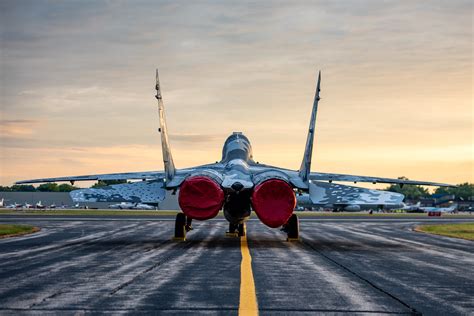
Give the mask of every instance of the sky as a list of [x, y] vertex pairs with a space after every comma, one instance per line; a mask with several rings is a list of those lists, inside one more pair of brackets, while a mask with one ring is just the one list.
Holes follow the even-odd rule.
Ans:
[[0, 0], [0, 185], [10, 185], [21, 179], [102, 173], [163, 170], [154, 85], [155, 67], [159, 69], [173, 156], [177, 167], [188, 167], [220, 160], [223, 141], [232, 131], [241, 131], [251, 140], [255, 160], [296, 170], [302, 159], [318, 70], [322, 71], [321, 98], [317, 121], [312, 171], [391, 177], [405, 176], [411, 179], [452, 183], [474, 182], [473, 71], [473, 1], [99, 1]]

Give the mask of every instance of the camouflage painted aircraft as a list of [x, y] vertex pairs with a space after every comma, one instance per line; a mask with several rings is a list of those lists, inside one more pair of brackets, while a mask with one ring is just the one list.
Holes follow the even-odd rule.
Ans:
[[50, 178], [19, 181], [17, 184], [65, 181], [116, 180], [143, 180], [135, 182], [113, 185], [101, 188], [80, 189], [70, 192], [74, 202], [124, 202], [156, 204], [164, 199], [166, 190], [179, 191], [178, 200], [182, 213], [177, 214], [175, 224], [175, 238], [184, 239], [187, 232], [192, 229], [191, 219], [206, 220], [215, 217], [222, 208], [229, 223], [229, 233], [241, 236], [245, 236], [245, 222], [253, 210], [263, 223], [272, 228], [282, 227], [290, 239], [299, 239], [299, 224], [297, 215], [293, 213], [296, 205], [296, 194], [308, 193], [313, 204], [399, 205], [405, 196], [396, 193], [366, 189], [338, 184], [331, 182], [359, 182], [409, 184], [440, 186], [450, 186], [439, 183], [339, 174], [314, 172], [310, 172], [317, 112], [320, 99], [321, 72], [319, 72], [304, 154], [299, 170], [291, 170], [258, 163], [253, 158], [250, 140], [240, 132], [235, 132], [227, 138], [223, 147], [221, 161], [191, 168], [177, 169], [173, 161], [168, 136], [163, 100], [157, 70], [156, 75], [156, 86], [162, 148], [164, 171], [121, 173]]

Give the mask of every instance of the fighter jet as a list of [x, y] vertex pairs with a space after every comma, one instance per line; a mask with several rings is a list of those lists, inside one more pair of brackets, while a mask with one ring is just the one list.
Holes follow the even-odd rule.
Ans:
[[297, 215], [293, 213], [296, 205], [296, 195], [304, 192], [309, 193], [312, 203], [324, 205], [330, 204], [361, 205], [365, 204], [384, 205], [400, 204], [405, 196], [401, 194], [367, 189], [336, 184], [332, 182], [358, 182], [408, 184], [440, 186], [451, 186], [447, 184], [420, 181], [316, 172], [311, 172], [312, 156], [318, 106], [320, 99], [321, 71], [319, 72], [303, 157], [298, 171], [259, 163], [254, 160], [250, 140], [241, 132], [233, 132], [224, 142], [221, 161], [189, 168], [178, 169], [174, 163], [169, 141], [162, 93], [157, 69], [155, 86], [160, 126], [159, 131], [161, 138], [164, 171], [138, 172], [62, 177], [18, 181], [17, 184], [64, 181], [79, 181], [104, 180], [143, 180], [135, 182], [113, 185], [102, 188], [74, 190], [70, 194], [74, 202], [125, 202], [154, 204], [164, 200], [166, 189], [178, 194], [178, 201], [182, 212], [176, 215], [174, 238], [184, 240], [193, 220], [207, 220], [216, 216], [222, 208], [225, 217], [229, 223], [229, 233], [239, 236], [245, 236], [245, 222], [253, 211], [264, 224], [272, 228], [280, 228], [287, 233], [288, 240], [299, 240], [299, 223]]

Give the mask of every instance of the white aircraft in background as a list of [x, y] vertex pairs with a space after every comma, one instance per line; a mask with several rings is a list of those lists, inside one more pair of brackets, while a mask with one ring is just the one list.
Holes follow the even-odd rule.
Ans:
[[25, 203], [23, 206], [25, 208], [29, 208], [27, 209], [32, 208], [33, 208], [33, 205], [26, 202]]
[[417, 211], [421, 210], [421, 202], [419, 202], [415, 204], [406, 204], [402, 202], [402, 208], [401, 206], [400, 210], [407, 211]]
[[15, 202], [15, 203], [9, 205], [5, 208], [13, 209], [14, 208], [22, 208], [23, 206], [24, 205]]
[[3, 208], [4, 206], [4, 199], [3, 197], [0, 201], [0, 208]]
[[46, 206], [42, 204], [42, 201], [38, 201], [40, 202], [36, 203], [35, 208], [40, 209], [45, 209], [46, 207]]
[[431, 213], [429, 212], [438, 213], [451, 213], [457, 210], [458, 205], [456, 204], [452, 204], [451, 206], [447, 207], [420, 207], [420, 211], [421, 210], [426, 213]]

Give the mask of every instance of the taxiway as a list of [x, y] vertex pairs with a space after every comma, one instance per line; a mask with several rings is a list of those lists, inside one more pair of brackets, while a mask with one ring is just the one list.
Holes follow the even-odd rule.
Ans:
[[[193, 223], [195, 229], [189, 233], [186, 242], [178, 243], [170, 241], [174, 226], [171, 218], [110, 217], [24, 216], [0, 216], [0, 222], [32, 224], [41, 228], [40, 232], [26, 236], [0, 240], [0, 313], [87, 312], [189, 314], [204, 313], [239, 314], [242, 252], [240, 239], [223, 236], [228, 224], [222, 219]], [[255, 219], [248, 222], [247, 237], [258, 307], [261, 315], [297, 313], [306, 314], [322, 313], [333, 314], [347, 313], [400, 314], [439, 314], [464, 315], [474, 313], [474, 242], [414, 232], [413, 227], [427, 221], [432, 222], [472, 221], [472, 219], [368, 218], [325, 217], [301, 220], [302, 242], [286, 242], [284, 234], [278, 230], [268, 228]]]

